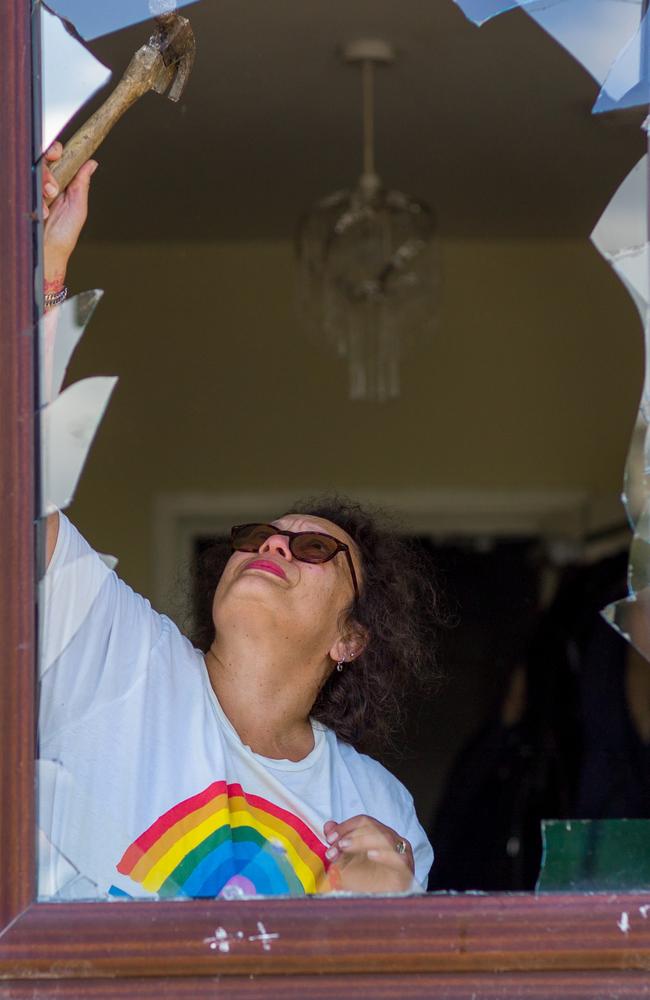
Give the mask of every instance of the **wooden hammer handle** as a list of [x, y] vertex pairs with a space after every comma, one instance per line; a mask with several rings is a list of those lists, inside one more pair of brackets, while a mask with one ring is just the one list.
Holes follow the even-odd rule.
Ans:
[[146, 46], [145, 46], [135, 54], [124, 75], [113, 91], [97, 111], [82, 125], [65, 146], [61, 158], [50, 168], [59, 186], [60, 193], [66, 188], [81, 166], [92, 156], [115, 124], [134, 103], [140, 97], [152, 88], [152, 74], [142, 64], [150, 61]]

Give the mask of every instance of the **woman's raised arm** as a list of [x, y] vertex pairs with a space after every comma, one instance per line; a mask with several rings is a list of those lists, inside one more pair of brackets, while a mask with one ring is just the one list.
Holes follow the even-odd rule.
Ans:
[[[44, 289], [46, 310], [52, 307], [65, 288], [65, 278], [70, 257], [76, 245], [88, 213], [88, 196], [90, 180], [98, 164], [93, 160], [89, 160], [81, 167], [76, 176], [61, 194], [56, 181], [48, 166], [60, 159], [63, 147], [60, 142], [55, 142], [44, 154], [42, 165], [43, 175], [43, 194], [42, 213], [44, 221]], [[58, 512], [47, 517], [46, 559], [48, 567], [56, 545], [58, 534]]]

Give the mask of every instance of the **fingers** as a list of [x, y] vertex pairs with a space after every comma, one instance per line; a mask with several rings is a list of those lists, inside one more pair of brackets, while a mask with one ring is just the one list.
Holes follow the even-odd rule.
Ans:
[[97, 168], [98, 164], [96, 160], [89, 160], [84, 163], [68, 186], [66, 190], [67, 195], [72, 198], [86, 198], [88, 193], [91, 178]]
[[388, 855], [400, 864], [391, 867], [405, 866], [413, 873], [415, 869], [413, 855], [410, 845], [405, 841], [407, 848], [404, 853], [398, 853], [396, 849], [396, 841], [376, 832], [360, 833], [354, 836], [347, 837], [337, 843], [336, 849], [341, 857], [364, 854], [371, 860]]
[[354, 816], [340, 823], [329, 821], [324, 825], [324, 831], [327, 842], [331, 844], [347, 834], [354, 832], [360, 825], [378, 822], [367, 815], [363, 814]]
[[[326, 856], [332, 861], [341, 857], [363, 854], [367, 854], [374, 850], [387, 850], [393, 852], [398, 858], [400, 857], [395, 850], [395, 840], [391, 839], [383, 831], [370, 827], [365, 827], [352, 834], [347, 834], [344, 838], [340, 839], [326, 851]], [[406, 862], [406, 855], [401, 855]]]
[[[66, 199], [86, 205], [90, 179], [97, 168], [98, 164], [96, 160], [88, 160], [79, 170], [66, 189]], [[52, 202], [60, 192], [60, 187], [54, 175], [44, 163], [43, 168], [43, 192], [44, 196], [43, 207], [43, 218], [49, 218], [49, 207], [45, 203], [45, 198]], [[50, 156], [55, 147], [51, 147], [46, 156], [51, 163], [61, 158], [62, 146], [58, 143], [59, 150]]]
[[327, 842], [333, 844], [363, 827], [382, 830], [391, 840], [391, 842], [395, 842], [401, 838], [394, 830], [381, 823], [377, 820], [365, 814], [361, 814], [352, 817], [340, 823], [329, 821], [324, 825], [324, 831]]
[[47, 162], [55, 162], [60, 159], [63, 151], [63, 147], [60, 141], [56, 141], [44, 152], [44, 157]]
[[391, 849], [391, 844], [382, 834], [375, 830], [368, 830], [355, 834], [349, 834], [345, 838], [338, 840], [334, 846], [330, 847], [326, 853], [328, 857], [333, 858], [341, 854], [346, 855], [365, 853], [371, 850]]
[[329, 820], [325, 822], [323, 829], [326, 841], [327, 840], [329, 844], [338, 838], [337, 823], [333, 820]]
[[[85, 221], [88, 210], [88, 196], [90, 180], [98, 165], [96, 161], [89, 159], [79, 170], [71, 182], [55, 201], [51, 203], [49, 212], [43, 212], [46, 219], [53, 210], [58, 219], [64, 214], [74, 221], [79, 230]], [[56, 192], [60, 191], [53, 177], [52, 181], [56, 186]], [[44, 191], [48, 190], [45, 186]]]
[[43, 169], [42, 188], [43, 192], [42, 209], [43, 218], [46, 219], [49, 215], [49, 208], [46, 199], [52, 200], [59, 194], [59, 187], [51, 171], [44, 164]]
[[66, 199], [76, 210], [85, 219], [87, 213], [88, 201], [88, 195], [91, 178], [97, 168], [98, 164], [95, 160], [89, 160], [81, 167], [66, 189]]
[[55, 198], [59, 192], [59, 187], [52, 173], [48, 168], [48, 164], [57, 162], [60, 158], [63, 151], [62, 143], [55, 141], [44, 154], [42, 168], [43, 175], [42, 180], [43, 196], [42, 213], [45, 220], [49, 215], [49, 208], [44, 198], [51, 200]]
[[53, 199], [59, 192], [59, 186], [54, 177], [53, 174], [47, 167], [43, 167], [43, 192], [48, 198]]

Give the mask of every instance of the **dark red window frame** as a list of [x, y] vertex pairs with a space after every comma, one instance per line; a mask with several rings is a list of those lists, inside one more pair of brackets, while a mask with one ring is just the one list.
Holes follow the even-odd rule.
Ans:
[[31, 331], [36, 315], [33, 273], [36, 243], [35, 180], [32, 168], [32, 95], [30, 9], [25, 0], [0, 0], [2, 51], [0, 62], [0, 263], [0, 919], [0, 997], [262, 997], [345, 997], [361, 991], [372, 997], [560, 997], [647, 997], [650, 965], [650, 894], [431, 896], [410, 899], [335, 899], [59, 904], [35, 903], [34, 728], [35, 681], [35, 583], [34, 341]]

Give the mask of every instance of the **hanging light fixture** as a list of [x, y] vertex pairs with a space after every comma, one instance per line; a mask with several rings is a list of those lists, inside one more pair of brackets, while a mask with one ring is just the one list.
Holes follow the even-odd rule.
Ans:
[[392, 47], [381, 39], [362, 39], [344, 48], [345, 61], [360, 65], [362, 76], [363, 131], [363, 173], [354, 189], [339, 191], [319, 201], [302, 221], [297, 233], [297, 252], [299, 267], [299, 305], [305, 323], [321, 339], [324, 335], [349, 365], [349, 394], [351, 399], [384, 401], [400, 395], [400, 363], [404, 348], [414, 335], [432, 327], [436, 312], [437, 276], [434, 215], [427, 205], [401, 192], [384, 188], [375, 170], [374, 135], [374, 69], [377, 64], [389, 65], [394, 59]]

